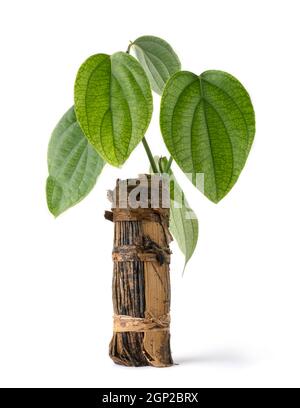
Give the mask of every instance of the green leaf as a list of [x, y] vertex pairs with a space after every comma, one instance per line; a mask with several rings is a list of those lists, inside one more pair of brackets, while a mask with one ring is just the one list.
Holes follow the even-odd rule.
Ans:
[[46, 185], [46, 193], [48, 208], [53, 215], [57, 216], [83, 199], [91, 190], [95, 184], [98, 176], [101, 172], [104, 166], [105, 162], [98, 154], [88, 142], [81, 129], [76, 119], [73, 107], [65, 113], [53, 131], [49, 144], [48, 151], [48, 167], [49, 175]]
[[90, 57], [82, 64], [78, 72], [75, 84], [75, 108], [78, 121], [84, 133], [92, 145], [105, 160], [112, 165], [119, 166], [123, 164], [137, 145], [143, 138], [151, 119], [152, 113], [152, 96], [149, 82], [141, 65], [131, 56], [121, 51], [112, 55], [98, 54]]
[[147, 75], [153, 90], [160, 95], [161, 95], [168, 80], [172, 75], [181, 69], [180, 60], [170, 45], [166, 41], [154, 36], [142, 36], [137, 39], [131, 44], [130, 48], [132, 47], [137, 58], [143, 67]]
[[207, 71], [198, 76], [190, 72], [182, 71], [174, 75], [169, 81], [165, 88], [161, 103], [160, 121], [162, 134], [169, 151], [180, 167], [185, 172], [193, 175], [193, 183], [197, 174], [204, 173], [204, 194], [211, 200], [216, 203], [222, 199], [230, 190], [237, 180], [244, 166], [254, 138], [255, 130], [255, 116], [250, 98], [246, 90], [238, 80], [229, 74], [221, 71]]
[[155, 160], [162, 173], [168, 174], [170, 178], [170, 230], [185, 258], [185, 264], [184, 269], [194, 253], [198, 239], [198, 223], [197, 216], [190, 207], [181, 188], [170, 168], [168, 172], [166, 172], [168, 161], [166, 157], [159, 158], [155, 156]]

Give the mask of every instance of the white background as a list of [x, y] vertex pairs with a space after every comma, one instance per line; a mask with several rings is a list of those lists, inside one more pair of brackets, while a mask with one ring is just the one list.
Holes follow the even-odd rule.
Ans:
[[[1, 121], [0, 152], [1, 198], [0, 205], [0, 386], [57, 386], [86, 387], [122, 386], [271, 387], [300, 386], [300, 313], [299, 208], [300, 118], [299, 1], [167, 0], [53, 1], [1, 1], [0, 12], [1, 63], [0, 88]], [[149, 169], [142, 146], [137, 148], [122, 169], [105, 168], [95, 189], [84, 201], [55, 220], [47, 210], [44, 189], [47, 174], [46, 153], [50, 133], [61, 115], [72, 105], [74, 80], [78, 67], [88, 56], [99, 52], [110, 53], [126, 49], [129, 41], [146, 34], [157, 35], [169, 41], [181, 58], [183, 68], [199, 73], [208, 69], [222, 69], [238, 77], [249, 91], [256, 111], [257, 127], [256, 140], [243, 173], [231, 193], [218, 205], [212, 204], [189, 184], [175, 167], [176, 172], [199, 219], [200, 235], [196, 253], [182, 278], [183, 257], [173, 243], [172, 278], [172, 346], [174, 358], [179, 365], [166, 369], [118, 367], [108, 358], [108, 345], [112, 332], [111, 278], [112, 272], [111, 254], [113, 234], [112, 224], [104, 220], [103, 211], [109, 208], [105, 191], [113, 186], [117, 177], [133, 177]], [[149, 141], [156, 155], [165, 153], [158, 126], [159, 97], [155, 97], [156, 109], [148, 134]]]

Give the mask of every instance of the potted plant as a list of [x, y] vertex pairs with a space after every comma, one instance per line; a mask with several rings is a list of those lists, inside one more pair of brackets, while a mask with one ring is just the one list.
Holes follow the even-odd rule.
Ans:
[[[244, 166], [253, 142], [255, 131], [255, 117], [250, 97], [241, 83], [231, 75], [223, 71], [209, 70], [200, 75], [187, 71], [182, 71], [178, 56], [167, 42], [155, 36], [143, 36], [130, 43], [126, 52], [117, 52], [111, 55], [97, 54], [90, 57], [80, 67], [75, 81], [74, 96], [74, 106], [67, 111], [53, 131], [48, 148], [48, 162], [49, 174], [46, 185], [47, 204], [50, 211], [56, 217], [79, 202], [91, 191], [104, 166], [109, 165], [120, 167], [129, 159], [131, 153], [139, 143], [143, 143], [150, 165], [150, 171], [144, 166], [138, 170], [146, 173], [133, 180], [117, 180], [115, 188], [108, 193], [113, 209], [105, 213], [105, 218], [114, 222], [113, 277], [114, 333], [110, 346], [110, 355], [116, 363], [129, 366], [149, 365], [159, 367], [173, 365], [170, 347], [170, 286], [169, 269], [171, 254], [169, 246], [173, 235], [185, 257], [185, 266], [194, 252], [198, 237], [198, 222], [172, 172], [173, 159], [192, 183], [212, 202], [217, 203], [226, 196], [236, 182]], [[170, 154], [170, 158], [154, 156], [145, 136], [152, 114], [152, 90], [162, 96], [160, 106], [160, 127], [162, 136]]]

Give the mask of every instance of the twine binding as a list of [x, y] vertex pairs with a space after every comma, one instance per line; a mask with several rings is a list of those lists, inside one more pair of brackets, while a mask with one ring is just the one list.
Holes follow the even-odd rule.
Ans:
[[155, 317], [147, 313], [145, 317], [141, 318], [124, 315], [113, 315], [113, 326], [114, 324], [113, 330], [115, 333], [128, 332], [138, 332], [161, 331], [169, 331], [170, 323], [170, 316], [169, 314], [159, 317]]

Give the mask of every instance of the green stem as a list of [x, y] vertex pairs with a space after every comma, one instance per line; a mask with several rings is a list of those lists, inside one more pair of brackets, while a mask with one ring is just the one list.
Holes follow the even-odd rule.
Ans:
[[169, 173], [169, 171], [171, 167], [173, 161], [173, 157], [171, 156], [167, 164], [165, 169], [165, 173]]
[[164, 173], [161, 162], [162, 158], [160, 158], [158, 162], [159, 170], [162, 175]]
[[152, 153], [148, 144], [145, 137], [142, 140], [143, 145], [146, 152], [151, 166], [154, 173], [159, 173], [154, 159]]

